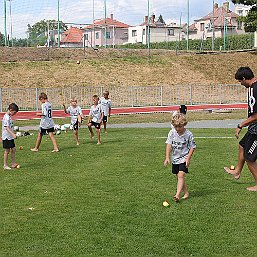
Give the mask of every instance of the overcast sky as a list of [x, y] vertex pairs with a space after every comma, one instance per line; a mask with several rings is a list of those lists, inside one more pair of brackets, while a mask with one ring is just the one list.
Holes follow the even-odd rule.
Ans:
[[[7, 33], [13, 32], [13, 37], [25, 37], [27, 28], [27, 24], [33, 25], [35, 23], [43, 19], [56, 19], [57, 21], [58, 0], [7, 0]], [[88, 24], [92, 23], [93, 18], [98, 19], [104, 17], [104, 0], [78, 0], [74, 1], [70, 0], [60, 0], [60, 20], [67, 23], [79, 23]], [[148, 12], [148, 0], [106, 0], [106, 6], [107, 18], [112, 13], [115, 19], [130, 25], [137, 25], [141, 23]], [[156, 17], [162, 15], [166, 23], [173, 22], [179, 22], [181, 16], [182, 23], [187, 23], [187, 0], [149, 0], [150, 6], [150, 14], [154, 13]], [[192, 23], [194, 19], [200, 18], [212, 11], [213, 0], [189, 0], [189, 11], [190, 23]], [[1, 16], [0, 29], [1, 33], [4, 33], [4, 0], [0, 0], [0, 18]], [[230, 10], [234, 11], [234, 4], [230, 1]], [[215, 3], [221, 5], [225, 1], [216, 0]]]

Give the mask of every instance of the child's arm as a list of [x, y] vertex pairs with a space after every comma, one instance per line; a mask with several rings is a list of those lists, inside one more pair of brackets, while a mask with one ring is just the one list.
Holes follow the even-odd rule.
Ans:
[[168, 166], [166, 165], [170, 164], [170, 156], [171, 148], [171, 144], [166, 144], [166, 157], [164, 161], [164, 166]]
[[7, 126], [5, 127], [9, 134], [11, 134], [14, 139], [18, 138], [17, 137], [16, 134], [12, 132], [10, 128]]
[[109, 116], [108, 114], [109, 118], [111, 114], [111, 107], [109, 107]]
[[67, 115], [68, 114], [65, 104], [63, 104], [64, 111]]
[[190, 148], [187, 159], [186, 160], [186, 167], [188, 168], [190, 164], [190, 160], [193, 153], [195, 149], [196, 148]]

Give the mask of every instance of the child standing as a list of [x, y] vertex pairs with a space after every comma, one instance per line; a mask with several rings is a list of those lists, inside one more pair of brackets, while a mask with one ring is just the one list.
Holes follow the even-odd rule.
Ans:
[[83, 116], [82, 109], [77, 104], [77, 100], [76, 98], [72, 98], [70, 101], [70, 106], [66, 109], [65, 105], [63, 105], [65, 113], [68, 114], [70, 114], [71, 118], [71, 124], [72, 128], [74, 131], [75, 138], [76, 142], [76, 145], [79, 145], [78, 133], [78, 129], [84, 117]]
[[88, 120], [88, 124], [87, 125], [90, 132], [90, 135], [91, 139], [93, 138], [94, 134], [92, 128], [92, 126], [95, 126], [96, 129], [98, 142], [96, 143], [99, 145], [101, 144], [100, 135], [101, 124], [103, 119], [103, 115], [104, 115], [101, 104], [99, 104], [99, 97], [96, 95], [94, 95], [93, 98], [93, 104], [90, 109]]
[[16, 150], [15, 146], [14, 139], [16, 139], [16, 135], [14, 132], [14, 128], [12, 118], [19, 110], [18, 106], [14, 103], [11, 103], [8, 107], [8, 109], [4, 116], [2, 120], [2, 138], [3, 148], [5, 149], [4, 154], [4, 164], [3, 168], [6, 170], [10, 170], [11, 169], [8, 165], [8, 156], [11, 151], [11, 154], [12, 168], [20, 168], [20, 165], [17, 164], [15, 160], [15, 156]]
[[59, 151], [56, 140], [55, 140], [53, 132], [54, 132], [54, 122], [52, 116], [52, 105], [48, 100], [48, 98], [46, 94], [45, 93], [41, 93], [39, 96], [39, 100], [42, 104], [42, 111], [41, 113], [37, 113], [37, 116], [41, 116], [40, 126], [37, 139], [36, 142], [35, 148], [32, 148], [31, 151], [36, 152], [38, 152], [42, 140], [43, 134], [44, 136], [47, 132], [53, 144], [54, 150], [53, 148], [52, 152], [57, 152]]
[[109, 91], [104, 91], [103, 95], [104, 96], [100, 98], [100, 103], [102, 107], [104, 113], [103, 120], [104, 129], [104, 133], [107, 133], [106, 129], [107, 125], [108, 117], [110, 117], [111, 112], [111, 108], [112, 104], [111, 99], [109, 97]]
[[189, 198], [189, 194], [186, 186], [185, 179], [185, 174], [188, 173], [188, 168], [190, 164], [191, 157], [196, 147], [193, 135], [190, 131], [185, 128], [187, 121], [185, 115], [181, 113], [179, 113], [172, 117], [172, 123], [173, 127], [170, 131], [167, 138], [166, 143], [166, 158], [164, 162], [164, 166], [170, 163], [170, 154], [172, 150], [172, 173], [177, 175], [177, 191], [174, 197], [173, 197], [175, 201], [179, 201], [181, 193], [183, 189], [184, 194], [183, 199]]

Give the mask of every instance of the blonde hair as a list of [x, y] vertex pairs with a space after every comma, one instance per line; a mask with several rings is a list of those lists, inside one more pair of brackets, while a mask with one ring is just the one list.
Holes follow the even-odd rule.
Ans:
[[70, 97], [70, 102], [77, 102], [77, 98], [76, 97], [72, 97], [71, 99]]
[[173, 126], [186, 126], [187, 124], [188, 123], [185, 115], [181, 113], [177, 113], [176, 115], [172, 116], [172, 118], [171, 122]]

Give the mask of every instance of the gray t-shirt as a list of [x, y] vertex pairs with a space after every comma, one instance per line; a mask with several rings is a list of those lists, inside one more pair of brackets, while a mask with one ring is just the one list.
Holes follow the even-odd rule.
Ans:
[[101, 97], [99, 102], [100, 102], [101, 105], [104, 113], [104, 116], [108, 116], [109, 114], [109, 109], [111, 108], [112, 104], [111, 99], [106, 99], [103, 97]]
[[73, 125], [77, 122], [78, 118], [78, 115], [82, 115], [82, 111], [80, 107], [78, 106], [75, 107], [75, 108], [71, 106], [69, 106], [66, 111], [66, 112], [70, 114], [71, 120], [71, 124]]
[[166, 142], [166, 144], [170, 144], [172, 149], [172, 163], [174, 164], [178, 164], [183, 163], [185, 162], [188, 155], [190, 149], [192, 148], [196, 148], [196, 146], [193, 135], [190, 131], [186, 129], [183, 135], [179, 135], [174, 128], [172, 129], [171, 129], [168, 135]]
[[46, 102], [42, 104], [42, 114], [40, 123], [40, 127], [44, 129], [48, 129], [54, 127], [55, 124], [54, 123], [52, 116], [52, 106], [50, 102]]
[[9, 139], [7, 140], [11, 140], [14, 139], [12, 135], [7, 131], [6, 127], [9, 127], [12, 132], [14, 133], [14, 129], [13, 122], [11, 116], [6, 113], [3, 118], [2, 121], [2, 140]]

